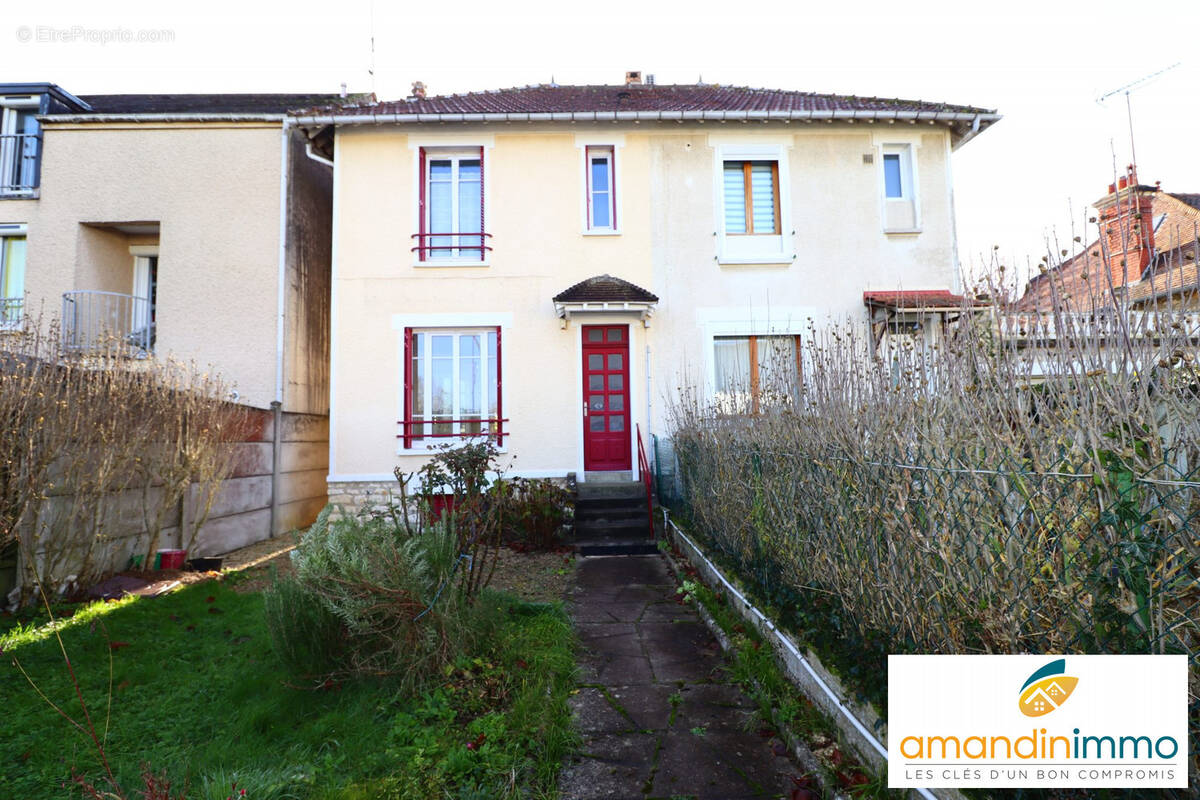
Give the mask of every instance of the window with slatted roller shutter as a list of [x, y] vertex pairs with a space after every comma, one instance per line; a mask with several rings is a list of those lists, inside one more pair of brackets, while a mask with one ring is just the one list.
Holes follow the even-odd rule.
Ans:
[[778, 161], [725, 161], [723, 167], [723, 187], [725, 230], [726, 235], [776, 235], [780, 234], [779, 217], [779, 196]]

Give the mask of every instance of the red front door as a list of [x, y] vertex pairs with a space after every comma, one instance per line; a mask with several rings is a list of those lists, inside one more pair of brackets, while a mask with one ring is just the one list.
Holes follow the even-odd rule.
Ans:
[[629, 329], [627, 325], [596, 325], [583, 327], [584, 465], [585, 471], [631, 470], [629, 398]]

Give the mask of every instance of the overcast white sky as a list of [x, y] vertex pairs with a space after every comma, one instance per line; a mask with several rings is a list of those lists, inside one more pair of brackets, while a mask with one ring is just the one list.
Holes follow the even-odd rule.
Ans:
[[[806, 3], [795, 0], [676, 5], [618, 0], [599, 7], [532, 0], [414, 4], [359, 0], [315, 4], [213, 0], [202, 4], [89, 0], [85, 2], [5, 3], [0, 12], [0, 81], [54, 81], [73, 93], [337, 91], [343, 81], [354, 91], [376, 91], [382, 100], [404, 97], [413, 80], [423, 80], [433, 94], [539, 83], [614, 83], [630, 68], [654, 74], [659, 84], [704, 82], [955, 102], [998, 109], [1006, 118], [955, 154], [954, 171], [960, 254], [966, 264], [999, 247], [1005, 262], [1020, 267], [1044, 253], [1046, 236], [1054, 231], [1069, 241], [1070, 208], [1078, 221], [1113, 179], [1114, 148], [1118, 166], [1129, 162], [1131, 144], [1123, 94], [1099, 106], [1095, 98], [1178, 62], [1182, 65], [1134, 90], [1131, 96], [1140, 178], [1170, 191], [1200, 192], [1200, 2], [1193, 0], [1063, 2], [1051, 0]], [[170, 32], [158, 43], [86, 41], [112, 29]], [[369, 75], [371, 30], [375, 40], [374, 79]]]

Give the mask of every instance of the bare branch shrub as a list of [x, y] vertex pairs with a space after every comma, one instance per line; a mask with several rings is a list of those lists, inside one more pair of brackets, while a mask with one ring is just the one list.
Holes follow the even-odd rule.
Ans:
[[[1196, 719], [1200, 649], [1200, 534], [1200, 385], [1196, 357], [1200, 343], [1200, 313], [1165, 304], [1152, 311], [1133, 311], [1118, 299], [1115, 306], [1071, 310], [1060, 303], [1046, 314], [1016, 314], [1001, 302], [948, 315], [926, 314], [911, 342], [848, 323], [813, 330], [803, 350], [803, 378], [762, 388], [757, 413], [730, 414], [727, 398], [717, 403], [695, 386], [675, 400], [672, 411], [682, 506], [700, 533], [794, 621], [861, 652], [1084, 652], [1185, 653], [1191, 655], [1192, 720]], [[989, 286], [982, 293], [1002, 298], [1001, 287]]]
[[[67, 357], [59, 352], [57, 325], [30, 319], [22, 331], [7, 332], [0, 340], [0, 416], [6, 433], [0, 443], [0, 548], [16, 540], [20, 553], [22, 602], [42, 583], [50, 593], [72, 582], [83, 585], [106, 570], [122, 566], [134, 547], [147, 542], [143, 565], [149, 567], [164, 527], [179, 526], [180, 541], [189, 549], [206, 518], [221, 480], [232, 464], [231, 443], [244, 426], [245, 410], [222, 401], [228, 391], [215, 375], [166, 360], [128, 358], [124, 347], [88, 351], [87, 357]], [[190, 491], [196, 511], [191, 520], [181, 520], [184, 495]]]

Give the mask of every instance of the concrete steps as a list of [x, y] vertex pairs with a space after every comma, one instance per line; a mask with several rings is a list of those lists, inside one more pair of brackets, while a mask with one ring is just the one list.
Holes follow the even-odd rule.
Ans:
[[657, 546], [652, 536], [647, 515], [647, 501], [644, 484], [632, 480], [627, 473], [606, 474], [601, 480], [590, 477], [576, 486], [575, 535], [575, 547], [582, 555], [625, 554], [646, 554], [656, 552]]

